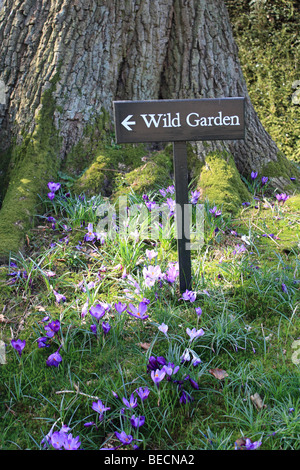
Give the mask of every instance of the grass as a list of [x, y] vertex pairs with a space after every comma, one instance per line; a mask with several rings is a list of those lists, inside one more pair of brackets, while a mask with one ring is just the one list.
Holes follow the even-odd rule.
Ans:
[[[134, 444], [144, 450], [233, 450], [248, 438], [264, 450], [299, 450], [300, 415], [299, 388], [300, 383], [299, 364], [295, 357], [295, 342], [299, 336], [299, 243], [295, 229], [299, 223], [299, 198], [295, 195], [280, 205], [273, 194], [265, 195], [255, 188], [259, 201], [244, 208], [238, 219], [227, 218], [225, 213], [213, 217], [208, 201], [204, 201], [204, 245], [192, 255], [194, 301], [183, 300], [178, 285], [178, 276], [172, 283], [162, 279], [147, 286], [143, 273], [144, 267], [159, 266], [164, 274], [170, 263], [177, 260], [176, 244], [171, 237], [159, 240], [138, 236], [124, 240], [117, 232], [113, 238], [85, 240], [88, 222], [96, 227], [99, 220], [99, 205], [104, 198], [67, 197], [62, 189], [50, 200], [41, 201], [41, 224], [29, 234], [27, 253], [11, 258], [9, 264], [0, 268], [1, 293], [0, 338], [6, 345], [6, 363], [0, 365], [0, 403], [1, 417], [0, 448], [5, 450], [54, 448], [44, 440], [50, 430], [59, 431], [65, 424], [73, 437], [79, 436], [80, 448], [87, 450], [120, 447], [130, 449]], [[147, 318], [142, 320], [116, 310], [115, 303], [138, 306], [142, 300], [147, 302]], [[157, 387], [151, 376], [151, 363], [155, 370], [163, 368], [160, 358], [179, 367], [174, 375], [165, 376]], [[37, 339], [46, 335], [45, 326], [53, 320], [60, 321], [60, 329], [39, 349]], [[97, 304], [103, 304], [105, 314], [97, 323], [88, 310]], [[46, 364], [47, 358], [58, 350], [62, 360], [57, 367]], [[11, 339], [26, 340], [21, 356], [11, 345]], [[92, 407], [99, 399], [108, 408], [101, 417]], [[204, 334], [192, 340], [187, 333], [187, 328], [203, 329]], [[133, 439], [130, 445], [122, 444], [115, 433], [123, 432]], [[145, 423], [136, 429], [131, 422], [132, 415], [145, 417]], [[131, 218], [136, 231], [142, 226], [137, 211]], [[146, 204], [140, 196], [131, 193], [132, 204]], [[132, 393], [137, 406], [129, 409], [122, 399], [130, 400]], [[138, 389], [149, 390], [149, 396], [143, 400], [137, 394]], [[161, 204], [164, 200], [158, 192], [150, 195]], [[169, 327], [165, 334], [157, 327], [163, 323]], [[64, 295], [66, 300], [57, 302], [56, 293]], [[105, 335], [102, 321], [111, 326]], [[277, 238], [262, 235], [271, 233], [279, 234]], [[150, 251], [156, 252], [151, 260], [148, 256]], [[195, 313], [200, 306], [202, 314]], [[174, 229], [172, 217], [171, 234]]]

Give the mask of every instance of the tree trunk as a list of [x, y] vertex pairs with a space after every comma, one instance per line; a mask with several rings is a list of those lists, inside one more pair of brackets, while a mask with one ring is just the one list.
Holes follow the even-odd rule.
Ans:
[[[278, 158], [277, 146], [263, 128], [251, 104], [238, 59], [238, 50], [233, 38], [227, 10], [222, 0], [114, 0], [7, 0], [0, 0], [0, 149], [2, 153], [2, 173], [9, 171], [10, 179], [0, 213], [0, 247], [2, 242], [1, 227], [16, 226], [24, 227], [22, 215], [15, 216], [7, 198], [17, 197], [17, 203], [22, 204], [27, 197], [26, 193], [15, 194], [20, 185], [26, 155], [35, 155], [37, 168], [41, 167], [37, 155], [55, 151], [50, 160], [62, 161], [73, 146], [80, 140], [87, 125], [104, 110], [112, 117], [112, 101], [123, 99], [142, 100], [176, 98], [204, 98], [244, 96], [246, 100], [246, 137], [244, 141], [196, 143], [199, 158], [204, 159], [207, 149], [226, 149], [232, 154], [240, 173], [246, 174], [264, 167]], [[51, 173], [46, 164], [34, 186], [35, 191], [39, 191]], [[18, 151], [8, 152], [13, 142]], [[33, 204], [24, 212], [32, 213]]]

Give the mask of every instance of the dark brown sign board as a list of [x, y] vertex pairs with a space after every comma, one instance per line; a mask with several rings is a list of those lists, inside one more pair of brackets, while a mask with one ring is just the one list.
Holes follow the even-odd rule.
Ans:
[[176, 214], [177, 233], [183, 235], [177, 238], [179, 269], [180, 292], [191, 289], [191, 260], [190, 251], [187, 247], [190, 241], [189, 226], [189, 212], [183, 209], [189, 204], [188, 197], [188, 178], [186, 141], [230, 140], [245, 139], [245, 97], [233, 97], [233, 98], [178, 100], [119, 101], [113, 101], [115, 123], [116, 143], [173, 142], [174, 177], [175, 181], [175, 197], [177, 206], [181, 209], [180, 217]]
[[214, 140], [228, 140], [243, 139], [245, 131], [245, 98], [235, 98], [205, 99], [183, 100], [161, 100], [139, 101], [117, 101], [113, 102], [116, 136], [116, 143], [159, 142]]

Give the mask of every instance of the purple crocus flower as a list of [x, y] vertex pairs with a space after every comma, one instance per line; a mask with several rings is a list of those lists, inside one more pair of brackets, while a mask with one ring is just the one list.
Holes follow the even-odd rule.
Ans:
[[187, 328], [186, 331], [187, 333], [190, 337], [190, 342], [194, 340], [194, 339], [204, 335], [204, 332], [202, 328], [198, 330], [195, 329], [197, 328], [193, 328], [192, 330], [189, 328]]
[[49, 182], [47, 186], [48, 186], [49, 190], [54, 193], [60, 189], [61, 185], [60, 183]]
[[27, 341], [19, 339], [15, 340], [13, 339], [12, 341], [11, 339], [11, 344], [14, 349], [18, 352], [18, 353], [20, 357], [24, 348], [25, 348], [26, 342]]
[[91, 307], [91, 309], [89, 309], [89, 313], [99, 322], [100, 318], [102, 318], [105, 314], [105, 309], [102, 305], [98, 304], [95, 306]]
[[283, 282], [281, 286], [282, 287], [282, 291], [285, 293], [289, 292], [288, 291], [287, 287]]
[[143, 302], [140, 302], [138, 308], [137, 308], [132, 304], [130, 302], [128, 310], [127, 311], [130, 315], [136, 318], [143, 320], [147, 319], [150, 316], [145, 314], [147, 310], [147, 304]]
[[196, 204], [197, 203], [199, 198], [200, 198], [201, 193], [200, 192], [196, 190], [197, 191], [191, 192], [191, 202], [192, 204]]
[[174, 283], [179, 275], [179, 272], [178, 263], [169, 263], [168, 269], [167, 270], [165, 274], [165, 280], [170, 283]]
[[251, 174], [251, 179], [253, 180], [257, 178], [258, 174], [257, 172], [252, 171]]
[[90, 327], [91, 331], [92, 331], [92, 333], [96, 335], [97, 333], [97, 325], [96, 324], [92, 324]]
[[[47, 336], [52, 337], [55, 333], [59, 331], [60, 327], [60, 322], [59, 320], [55, 320], [45, 325], [44, 329], [50, 333], [50, 334], [47, 334]], [[51, 332], [53, 332], [53, 335], [51, 335], [50, 331]]]
[[88, 223], [87, 232], [84, 237], [84, 240], [87, 241], [93, 241], [96, 237], [95, 233], [93, 231], [93, 225], [92, 223]]
[[55, 290], [53, 288], [53, 292], [55, 296], [56, 300], [57, 303], [64, 302], [66, 301], [66, 297], [64, 295], [60, 294]]
[[133, 439], [134, 438], [130, 435], [127, 435], [124, 430], [120, 433], [116, 431], [115, 432], [115, 436], [119, 439], [122, 444], [127, 445], [131, 443]]
[[55, 193], [53, 192], [49, 192], [47, 195], [50, 200], [53, 200], [55, 196]]
[[130, 419], [131, 425], [136, 428], [138, 428], [144, 424], [145, 422], [145, 416], [137, 416], [136, 418], [134, 414]]
[[246, 438], [245, 448], [248, 450], [254, 450], [258, 448], [262, 443], [261, 441], [252, 442], [249, 438]]
[[154, 383], [158, 386], [159, 384], [164, 378], [166, 374], [166, 372], [164, 370], [156, 369], [156, 371], [152, 370], [151, 373], [151, 377]]
[[142, 401], [143, 401], [148, 398], [150, 391], [146, 386], [145, 388], [139, 387], [140, 388], [136, 390], [137, 395], [139, 396]]
[[264, 185], [268, 182], [268, 178], [269, 177], [263, 176], [261, 181], [263, 186]]
[[114, 304], [116, 310], [118, 314], [121, 314], [126, 310], [127, 306], [126, 304], [123, 304], [120, 302]]
[[60, 431], [55, 431], [51, 436], [51, 441], [50, 441], [53, 448], [57, 450], [61, 449], [63, 447], [65, 440], [65, 433]]
[[128, 409], [135, 408], [137, 405], [137, 398], [135, 398], [133, 392], [130, 397], [129, 402], [124, 396], [122, 399], [123, 402]]
[[92, 409], [98, 413], [99, 413], [100, 416], [102, 416], [104, 412], [110, 410], [110, 407], [106, 407], [102, 402], [100, 399], [96, 402], [93, 402], [92, 405]]
[[280, 203], [280, 201], [285, 202], [289, 197], [290, 196], [285, 193], [280, 193], [282, 194], [276, 194], [276, 198]]
[[196, 292], [190, 291], [187, 289], [182, 295], [182, 299], [185, 300], [189, 300], [190, 302], [194, 302], [196, 299]]
[[212, 209], [208, 209], [210, 210], [208, 211], [216, 217], [220, 216], [222, 213], [220, 209], [219, 211], [215, 205]]
[[156, 207], [156, 202], [154, 201], [146, 201], [145, 203], [149, 211], [152, 212], [150, 211]]
[[48, 347], [51, 346], [47, 344], [47, 342], [49, 338], [47, 337], [41, 337], [37, 339], [38, 347], [41, 348]]
[[168, 327], [169, 326], [163, 323], [162, 324], [158, 326], [158, 329], [167, 336]]
[[200, 316], [201, 316], [202, 312], [202, 311], [201, 307], [196, 307], [195, 310], [197, 315]]
[[68, 434], [65, 438], [63, 445], [63, 448], [66, 450], [77, 450], [80, 448], [81, 442], [78, 440], [80, 439], [79, 436], [73, 438], [72, 434]]
[[111, 325], [110, 327], [109, 323], [102, 322], [104, 323], [102, 323], [102, 327], [104, 334], [104, 335], [108, 334], [108, 333], [111, 328]]
[[62, 358], [58, 351], [56, 351], [56, 352], [50, 355], [47, 360], [46, 363], [47, 366], [51, 366], [58, 367], [60, 363], [62, 360]]

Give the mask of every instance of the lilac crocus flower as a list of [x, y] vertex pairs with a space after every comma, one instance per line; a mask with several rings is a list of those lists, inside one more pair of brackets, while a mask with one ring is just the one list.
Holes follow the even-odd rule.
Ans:
[[200, 192], [196, 190], [197, 191], [191, 192], [191, 202], [192, 204], [196, 204], [197, 203], [199, 199], [201, 194]]
[[89, 301], [87, 300], [82, 307], [81, 312], [81, 318], [84, 318], [87, 314], [88, 311]]
[[11, 344], [14, 349], [18, 352], [18, 353], [20, 357], [24, 348], [25, 348], [26, 342], [27, 341], [19, 339], [15, 340], [13, 339], [12, 341], [11, 339]]
[[252, 442], [249, 438], [246, 438], [245, 448], [248, 450], [254, 450], [258, 448], [262, 443], [261, 441]]
[[285, 293], [289, 292], [288, 291], [287, 287], [283, 282], [281, 286], [282, 287], [282, 291]]
[[40, 337], [37, 339], [38, 347], [41, 348], [48, 347], [51, 346], [47, 344], [47, 342], [49, 338], [50, 337]]
[[192, 330], [189, 328], [187, 328], [186, 331], [187, 333], [190, 337], [190, 342], [194, 340], [194, 339], [204, 335], [204, 332], [202, 328], [198, 330], [195, 329], [197, 328], [193, 328]]
[[212, 209], [208, 209], [210, 210], [208, 211], [216, 217], [220, 216], [222, 213], [220, 209], [219, 211], [215, 205]]
[[62, 358], [58, 351], [56, 351], [56, 352], [50, 355], [47, 360], [46, 363], [47, 366], [51, 366], [58, 367], [60, 363], [62, 360]]
[[53, 448], [57, 450], [61, 449], [63, 447], [65, 440], [65, 433], [60, 431], [55, 431], [51, 436], [50, 441]]
[[55, 296], [56, 300], [57, 303], [64, 302], [66, 301], [66, 297], [64, 295], [60, 294], [55, 290], [53, 288], [53, 292]]
[[120, 302], [114, 304], [116, 310], [118, 314], [122, 314], [127, 308], [127, 305], [125, 304], [123, 304]]
[[137, 407], [137, 398], [135, 398], [133, 392], [130, 397], [129, 402], [124, 396], [122, 399], [123, 402], [128, 409], [131, 409]]
[[166, 374], [170, 377], [171, 375], [175, 375], [178, 371], [179, 370], [179, 366], [175, 366], [174, 363], [169, 362], [169, 363], [164, 365], [162, 369], [162, 370], [166, 372]]
[[197, 315], [200, 316], [201, 316], [202, 312], [202, 311], [201, 307], [196, 307], [195, 310]]
[[156, 207], [156, 202], [154, 201], [146, 201], [145, 203], [147, 207], [150, 212]]
[[161, 269], [159, 265], [154, 266], [150, 265], [151, 266], [145, 267], [143, 269], [143, 275], [145, 280], [145, 284], [149, 287], [152, 287], [155, 283], [156, 281], [161, 279], [162, 275]]
[[164, 378], [166, 374], [166, 372], [164, 370], [156, 369], [156, 371], [152, 370], [151, 373], [151, 377], [154, 383], [158, 386], [159, 384]]
[[196, 292], [190, 291], [187, 289], [182, 295], [182, 299], [185, 300], [189, 300], [191, 303], [195, 301], [196, 299]]
[[258, 174], [257, 172], [252, 171], [251, 174], [251, 179], [253, 180], [257, 178]]
[[143, 401], [148, 398], [150, 391], [146, 386], [145, 388], [139, 387], [140, 388], [136, 390], [137, 395], [139, 396], [142, 401]]
[[100, 399], [96, 402], [93, 402], [92, 405], [92, 409], [98, 413], [100, 414], [98, 415], [103, 415], [104, 412], [110, 410], [110, 407], [106, 407], [102, 402]]
[[111, 325], [110, 327], [109, 323], [102, 322], [104, 323], [102, 323], [102, 327], [104, 334], [104, 335], [108, 334], [108, 333], [111, 328]]
[[263, 176], [261, 181], [262, 185], [265, 185], [268, 181], [268, 177], [264, 176]]
[[158, 329], [167, 336], [168, 327], [169, 326], [163, 323], [162, 324], [158, 326]]
[[50, 329], [54, 334], [59, 331], [60, 327], [60, 321], [58, 320], [54, 320], [51, 322], [47, 324], [49, 325], [45, 325], [44, 329], [48, 328], [48, 332]]
[[131, 425], [136, 428], [138, 428], [144, 424], [145, 422], [145, 416], [137, 416], [136, 418], [134, 414], [130, 419]]
[[147, 248], [145, 253], [149, 261], [150, 261], [155, 258], [158, 254], [155, 250], [149, 250]]
[[66, 450], [77, 450], [80, 448], [81, 442], [78, 440], [80, 439], [79, 436], [75, 437], [75, 438], [71, 435], [73, 434], [68, 434], [65, 438], [63, 445], [63, 448]]
[[105, 314], [105, 309], [102, 305], [98, 304], [97, 305], [92, 307], [89, 309], [89, 313], [99, 322], [100, 318], [102, 318]]
[[176, 207], [176, 202], [175, 200], [171, 198], [167, 198], [166, 200], [166, 204], [168, 207], [170, 212], [169, 215], [174, 215]]
[[122, 444], [127, 445], [131, 443], [133, 439], [134, 438], [130, 435], [127, 435], [124, 430], [120, 433], [116, 431], [115, 432], [115, 436], [119, 439]]
[[127, 311], [130, 315], [136, 318], [143, 320], [147, 319], [150, 316], [145, 314], [147, 310], [147, 304], [143, 302], [140, 302], [138, 308], [137, 308], [132, 304], [130, 302], [128, 310]]
[[173, 185], [169, 185], [171, 186], [168, 186], [166, 190], [167, 190], [167, 192], [171, 193], [169, 194], [174, 194], [175, 190], [175, 186]]
[[93, 241], [96, 237], [95, 233], [93, 231], [93, 225], [92, 223], [88, 223], [87, 232], [84, 237], [84, 240], [87, 241]]
[[175, 282], [177, 277], [179, 276], [179, 272], [178, 263], [169, 263], [168, 269], [167, 270], [165, 274], [165, 280], [171, 284]]
[[47, 186], [48, 186], [49, 190], [54, 193], [60, 189], [61, 185], [60, 183], [49, 182]]
[[282, 194], [276, 194], [276, 198], [280, 203], [280, 201], [285, 202], [289, 197], [290, 196], [285, 193], [280, 193]]

